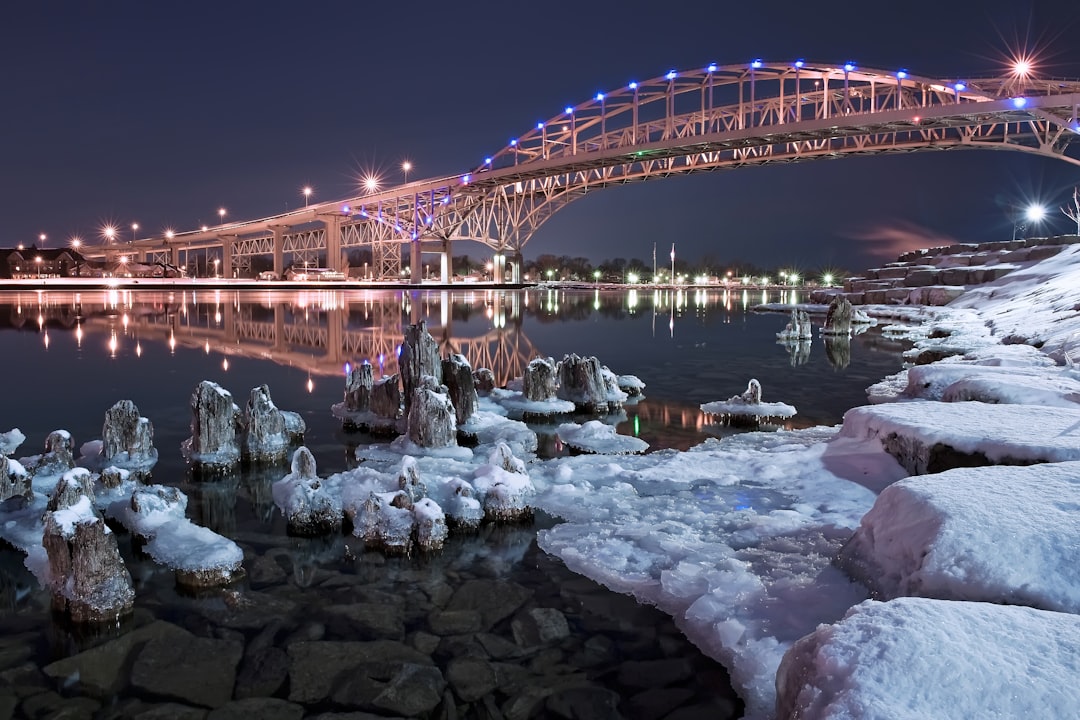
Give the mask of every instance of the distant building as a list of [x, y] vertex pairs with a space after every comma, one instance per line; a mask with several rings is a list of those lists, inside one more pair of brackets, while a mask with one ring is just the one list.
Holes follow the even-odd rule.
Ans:
[[69, 277], [78, 274], [90, 274], [87, 259], [76, 251], [68, 248], [37, 248], [32, 245], [28, 247], [10, 248], [0, 248], [0, 279], [30, 279], [50, 277]]

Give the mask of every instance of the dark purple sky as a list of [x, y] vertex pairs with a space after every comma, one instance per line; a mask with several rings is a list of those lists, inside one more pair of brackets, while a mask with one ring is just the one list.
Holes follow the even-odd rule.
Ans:
[[[357, 194], [356, 178], [370, 169], [399, 178], [402, 159], [412, 160], [412, 179], [467, 171], [535, 124], [601, 91], [677, 69], [750, 61], [801, 58], [949, 77], [987, 75], [1003, 68], [1008, 50], [1024, 44], [1042, 50], [1044, 72], [1080, 78], [1080, 47], [1071, 39], [1080, 28], [1073, 1], [891, 4], [886, 12], [884, 3], [590, 1], [535, 3], [495, 1], [370, 3], [362, 2], [144, 2], [16, 2], [0, 9], [0, 246], [33, 241], [44, 231], [51, 247], [77, 234], [92, 238], [107, 221], [129, 230], [133, 220], [152, 233], [212, 223], [223, 205], [232, 219], [260, 217], [300, 205], [302, 185], [311, 184], [321, 201]], [[676, 242], [679, 254], [776, 265], [864, 267], [878, 255], [890, 260], [913, 233], [931, 243], [1008, 239], [1013, 207], [1037, 196], [1053, 207], [1053, 229], [1067, 231], [1071, 225], [1057, 210], [1080, 182], [1080, 167], [1017, 153], [975, 151], [807, 163], [683, 177], [607, 190], [573, 204], [542, 227], [525, 250], [528, 258], [544, 253], [648, 258], [656, 241], [662, 249]], [[484, 255], [482, 246], [462, 243], [455, 252]]]

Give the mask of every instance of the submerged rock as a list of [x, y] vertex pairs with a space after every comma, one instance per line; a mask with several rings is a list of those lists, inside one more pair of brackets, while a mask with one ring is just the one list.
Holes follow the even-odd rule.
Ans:
[[114, 622], [132, 610], [134, 599], [131, 577], [121, 558], [114, 535], [94, 509], [89, 496], [81, 495], [71, 506], [45, 513], [43, 544], [48, 557], [50, 589], [54, 608], [67, 614], [76, 623]]
[[443, 382], [448, 391], [449, 397], [455, 411], [457, 424], [461, 425], [470, 419], [476, 411], [478, 399], [471, 367], [464, 355], [458, 354], [451, 354], [448, 358], [442, 361], [442, 368]]
[[437, 386], [443, 384], [442, 367], [438, 344], [428, 332], [426, 320], [406, 328], [398, 362], [403, 386], [406, 414], [410, 410], [416, 388], [420, 387], [425, 376], [433, 377]]
[[216, 383], [202, 380], [191, 397], [190, 404], [192, 415], [191, 426], [192, 436], [183, 444], [183, 449], [193, 462], [204, 467], [226, 470], [234, 466], [240, 460], [240, 449], [237, 442], [237, 428], [239, 421], [240, 411], [229, 392]]
[[438, 386], [436, 378], [425, 376], [414, 392], [408, 412], [407, 430], [409, 439], [418, 446], [424, 448], [440, 448], [456, 446], [457, 426], [455, 410], [448, 396], [443, 392], [446, 388]]

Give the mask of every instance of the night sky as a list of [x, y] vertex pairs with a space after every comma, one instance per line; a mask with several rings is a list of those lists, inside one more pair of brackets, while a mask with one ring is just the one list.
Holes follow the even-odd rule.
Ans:
[[[1002, 72], [1011, 49], [1036, 50], [1041, 74], [1080, 78], [1080, 44], [1070, 40], [1080, 28], [1073, 0], [1022, 2], [869, 3], [576, 1], [560, 3], [490, 2], [73, 2], [7, 2], [0, 15], [0, 247], [33, 242], [45, 232], [47, 248], [66, 243], [74, 234], [97, 239], [104, 224], [115, 223], [130, 237], [132, 221], [141, 224], [140, 235], [216, 223], [219, 206], [234, 220], [266, 216], [302, 205], [301, 187], [310, 183], [319, 201], [359, 194], [358, 178], [371, 170], [398, 181], [402, 160], [412, 161], [411, 179], [466, 172], [532, 126], [600, 92], [675, 70], [741, 62], [803, 58], [956, 79]], [[673, 241], [681, 256], [803, 267], [866, 267], [914, 246], [1009, 239], [1017, 206], [1039, 198], [1052, 208], [1050, 229], [1065, 233], [1073, 225], [1058, 211], [1080, 182], [1080, 167], [1010, 152], [964, 152], [812, 162], [697, 175], [610, 189], [570, 205], [540, 229], [525, 250], [527, 259], [543, 253], [584, 255], [596, 261], [613, 256], [650, 258], [654, 241], [665, 255]], [[485, 256], [482, 245], [461, 243], [454, 253]]]

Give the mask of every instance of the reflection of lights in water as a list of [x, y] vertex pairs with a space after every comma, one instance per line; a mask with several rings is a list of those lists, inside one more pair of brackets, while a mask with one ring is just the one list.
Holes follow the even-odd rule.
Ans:
[[674, 315], [672, 310], [672, 314], [669, 317], [669, 329], [670, 335], [673, 339], [674, 323]]
[[170, 354], [175, 354], [176, 340], [174, 333], [170, 332], [170, 335], [168, 343], [170, 350]]
[[228, 371], [229, 367], [229, 365], [228, 358], [223, 358], [222, 365], [224, 371]]
[[108, 345], [110, 352], [111, 357], [115, 357], [118, 346], [117, 338], [114, 332], [111, 336]]
[[44, 334], [43, 340], [45, 349], [47, 350], [49, 346], [50, 342], [48, 331], [46, 330]]
[[309, 375], [306, 385], [308, 393], [312, 393], [314, 389], [314, 384], [312, 379]]
[[210, 350], [209, 340], [206, 340], [204, 344], [204, 349], [206, 354], [209, 354]]
[[80, 322], [76, 324], [76, 330], [75, 334], [77, 342], [77, 347], [81, 348], [81, 344], [83, 337], [83, 330]]
[[127, 312], [124, 312], [122, 316], [122, 325], [126, 333], [129, 326], [129, 317]]
[[639, 415], [635, 414], [633, 422], [633, 433], [635, 437], [640, 436], [640, 419]]
[[221, 324], [222, 320], [222, 315], [220, 311], [219, 311], [215, 313], [215, 323], [217, 324]]
[[635, 311], [639, 303], [638, 291], [634, 289], [631, 289], [628, 294], [627, 303], [630, 311]]
[[347, 378], [351, 374], [352, 366], [350, 362], [346, 361], [343, 368], [344, 370], [344, 374]]
[[141, 343], [137, 341], [135, 349], [135, 352], [137, 357], [141, 357], [142, 353]]
[[44, 318], [40, 313], [37, 318], [38, 325], [39, 327], [39, 331], [43, 329], [44, 323]]
[[761, 299], [761, 303], [763, 304], [767, 304], [768, 302], [768, 294], [766, 290], [762, 291]]

